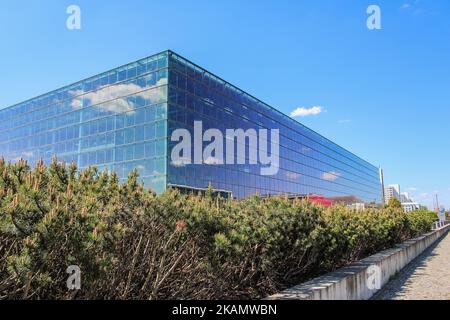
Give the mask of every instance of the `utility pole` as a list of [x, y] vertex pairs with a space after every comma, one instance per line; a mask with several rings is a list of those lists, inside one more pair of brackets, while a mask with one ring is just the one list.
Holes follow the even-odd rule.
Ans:
[[436, 210], [438, 213], [440, 208], [439, 207], [438, 197], [438, 194], [437, 193], [435, 194], [436, 200]]
[[386, 203], [385, 199], [385, 195], [384, 178], [384, 174], [383, 169], [380, 165], [379, 168], [379, 172], [381, 188], [381, 192], [383, 205], [387, 204]]

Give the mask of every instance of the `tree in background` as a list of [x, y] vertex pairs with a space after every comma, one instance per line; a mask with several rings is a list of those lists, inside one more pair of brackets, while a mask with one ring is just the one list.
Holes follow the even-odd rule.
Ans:
[[401, 202], [397, 199], [395, 198], [391, 198], [389, 201], [387, 206], [390, 208], [402, 208]]

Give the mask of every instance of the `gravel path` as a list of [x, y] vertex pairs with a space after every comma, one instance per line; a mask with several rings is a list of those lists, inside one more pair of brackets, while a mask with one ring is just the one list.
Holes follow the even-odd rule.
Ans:
[[450, 234], [449, 232], [436, 243], [426, 250], [406, 267], [377, 294], [372, 298], [376, 300], [450, 300]]

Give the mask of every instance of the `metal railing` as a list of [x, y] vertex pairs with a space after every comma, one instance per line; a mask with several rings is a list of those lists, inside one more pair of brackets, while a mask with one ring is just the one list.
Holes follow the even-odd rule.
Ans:
[[450, 221], [449, 220], [443, 221], [442, 220], [434, 222], [432, 229], [433, 230], [438, 230], [445, 227], [446, 225], [450, 224]]

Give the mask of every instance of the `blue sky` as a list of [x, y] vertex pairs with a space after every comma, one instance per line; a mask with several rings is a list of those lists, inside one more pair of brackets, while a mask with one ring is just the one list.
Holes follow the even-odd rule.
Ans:
[[[441, 203], [450, 208], [450, 174], [448, 158], [450, 153], [450, 3], [446, 0], [399, 0], [379, 1], [375, 0], [267, 1], [254, 0], [238, 1], [178, 1], [141, 0], [111, 1], [102, 0], [32, 1], [3, 0], [0, 12], [0, 65], [3, 75], [0, 79], [0, 109], [10, 105], [106, 70], [169, 48], [215, 73], [287, 114], [298, 108], [313, 109], [317, 114], [296, 119], [374, 164], [384, 166], [386, 183], [400, 183], [403, 191], [409, 191], [419, 201], [431, 207], [434, 193], [438, 192]], [[367, 8], [371, 3], [381, 7], [382, 30], [369, 30], [366, 26]], [[81, 7], [81, 30], [68, 30], [66, 9], [71, 3]]]

